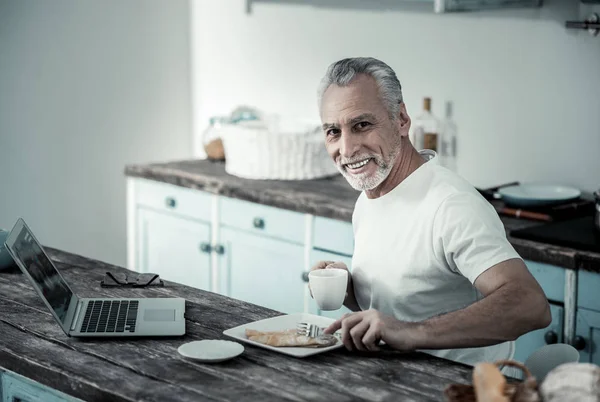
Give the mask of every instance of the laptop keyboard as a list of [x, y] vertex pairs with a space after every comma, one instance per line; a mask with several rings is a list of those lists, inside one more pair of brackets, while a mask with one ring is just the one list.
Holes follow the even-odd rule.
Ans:
[[96, 300], [89, 301], [87, 307], [80, 332], [93, 333], [110, 333], [135, 332], [139, 301], [133, 300], [118, 300], [114, 301], [108, 300]]

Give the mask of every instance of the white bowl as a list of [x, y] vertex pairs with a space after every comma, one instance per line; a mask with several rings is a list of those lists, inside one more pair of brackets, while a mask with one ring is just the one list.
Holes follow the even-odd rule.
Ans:
[[556, 343], [544, 346], [532, 353], [526, 360], [524, 364], [531, 372], [534, 377], [536, 377], [538, 384], [542, 383], [548, 373], [561, 364], [578, 362], [581, 354], [573, 347], [567, 344]]

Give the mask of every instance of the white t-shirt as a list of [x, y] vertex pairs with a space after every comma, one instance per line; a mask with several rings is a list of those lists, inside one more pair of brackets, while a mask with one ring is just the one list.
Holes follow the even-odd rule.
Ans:
[[[353, 227], [355, 239], [355, 248], [352, 260], [352, 274], [357, 302], [362, 310], [374, 309], [403, 321], [416, 322], [463, 308], [483, 298], [473, 284], [479, 275], [492, 266], [506, 260], [520, 257], [506, 238], [504, 227], [493, 207], [464, 179], [438, 164], [434, 158], [421, 166], [390, 192], [378, 198], [369, 199], [364, 192], [358, 198], [353, 215]], [[481, 362], [512, 358], [514, 354], [514, 342], [507, 342], [491, 346], [463, 349], [439, 350], [423, 350], [423, 352], [471, 365]]]

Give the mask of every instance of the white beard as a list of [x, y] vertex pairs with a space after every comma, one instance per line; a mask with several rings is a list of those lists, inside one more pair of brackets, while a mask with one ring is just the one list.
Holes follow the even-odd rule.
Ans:
[[[349, 184], [355, 189], [361, 191], [372, 190], [381, 184], [389, 175], [394, 165], [396, 158], [400, 152], [400, 139], [397, 142], [393, 144], [393, 148], [389, 156], [389, 160], [386, 162], [381, 155], [373, 154], [366, 154], [356, 157], [351, 161], [345, 161], [343, 164], [340, 159], [336, 165], [341, 174], [345, 177]], [[368, 173], [356, 174], [349, 173], [342, 165], [346, 163], [352, 163], [358, 161], [367, 159], [368, 158], [373, 158], [373, 162], [375, 162], [377, 166], [376, 172], [372, 174]]]

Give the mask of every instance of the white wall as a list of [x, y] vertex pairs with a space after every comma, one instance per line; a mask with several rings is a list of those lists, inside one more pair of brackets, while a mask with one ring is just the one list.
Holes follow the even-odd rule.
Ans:
[[[192, 9], [193, 62], [196, 134], [211, 115], [226, 113], [242, 102], [280, 113], [296, 113], [304, 117], [318, 117], [315, 97], [316, 85], [330, 62], [349, 56], [373, 56], [384, 60], [395, 69], [402, 84], [409, 113], [415, 117], [420, 111], [423, 96], [432, 96], [434, 114], [443, 115], [445, 101], [452, 101], [459, 130], [459, 172], [477, 186], [493, 185], [514, 180], [526, 181], [537, 180], [575, 185], [585, 190], [597, 189], [600, 185], [600, 37], [591, 37], [585, 32], [565, 30], [564, 21], [585, 16], [587, 11], [574, 0], [545, 0], [544, 8], [536, 9], [435, 15], [427, 5], [416, 10], [400, 0], [355, 1], [316, 0], [302, 2], [298, 0], [266, 0], [254, 2], [251, 13], [246, 13], [246, 0], [195, 0]], [[196, 147], [197, 156], [203, 153]]]
[[126, 217], [124, 168], [126, 164], [185, 158], [192, 155], [189, 65], [189, 6], [186, 0], [102, 0], [0, 0], [0, 227], [10, 229], [18, 216], [23, 216], [44, 244], [122, 265], [126, 264]]

